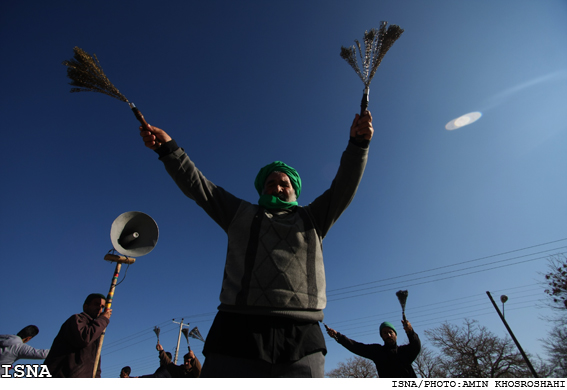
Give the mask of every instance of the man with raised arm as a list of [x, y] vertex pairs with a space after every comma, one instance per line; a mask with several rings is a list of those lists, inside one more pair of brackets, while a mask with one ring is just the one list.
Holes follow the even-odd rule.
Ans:
[[322, 243], [329, 230], [353, 199], [366, 166], [369, 144], [374, 132], [370, 112], [366, 111], [364, 116], [356, 115], [350, 128], [350, 139], [340, 161], [340, 167], [329, 189], [306, 206], [300, 206], [297, 201], [301, 191], [301, 180], [297, 170], [279, 160], [262, 167], [253, 183], [260, 197], [256, 204], [240, 199], [208, 180], [188, 156], [165, 131], [156, 127], [140, 128], [140, 134], [146, 146], [156, 152], [170, 175], [185, 195], [196, 202], [228, 235], [228, 246], [218, 312], [207, 336], [203, 352], [206, 358], [200, 377], [323, 377], [326, 346], [318, 321], [322, 321], [326, 298]]
[[[109, 323], [112, 312], [112, 308], [104, 311], [106, 300], [105, 295], [94, 293], [88, 296], [83, 305], [83, 312], [73, 315], [65, 321], [53, 342], [51, 349], [44, 363], [48, 368], [52, 377], [92, 378], [100, 338]], [[98, 379], [101, 375], [101, 361], [99, 356], [98, 366], [96, 375]]]
[[28, 325], [17, 333], [17, 335], [0, 335], [0, 379], [3, 375], [8, 374], [8, 368], [5, 367], [11, 365], [16, 361], [20, 359], [45, 359], [50, 349], [37, 349], [25, 344], [39, 333], [39, 328], [34, 325]]
[[379, 329], [381, 337], [384, 341], [384, 345], [378, 344], [365, 344], [357, 342], [330, 328], [325, 325], [328, 334], [351, 352], [365, 358], [372, 360], [375, 364], [380, 378], [415, 378], [416, 374], [411, 365], [418, 355], [421, 349], [421, 345], [419, 337], [414, 331], [411, 322], [402, 320], [403, 327], [409, 340], [409, 345], [397, 346], [397, 332], [394, 326], [389, 322], [383, 322]]

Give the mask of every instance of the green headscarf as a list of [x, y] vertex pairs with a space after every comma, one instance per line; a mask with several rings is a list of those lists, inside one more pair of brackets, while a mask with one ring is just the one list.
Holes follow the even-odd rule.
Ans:
[[288, 176], [298, 199], [301, 192], [301, 188], [302, 186], [300, 177], [295, 169], [280, 161], [275, 161], [272, 163], [267, 165], [260, 170], [256, 177], [254, 184], [257, 191], [260, 196], [258, 203], [267, 208], [290, 208], [298, 205], [298, 202], [289, 202], [283, 201], [277, 197], [272, 195], [264, 194], [263, 193], [266, 180], [270, 174], [276, 171], [283, 172]]

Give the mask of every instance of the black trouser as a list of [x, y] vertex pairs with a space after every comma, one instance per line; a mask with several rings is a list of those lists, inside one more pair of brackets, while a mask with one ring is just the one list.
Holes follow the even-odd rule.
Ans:
[[324, 372], [325, 356], [320, 352], [310, 354], [297, 361], [285, 363], [276, 363], [272, 364], [259, 359], [253, 359], [241, 358], [218, 354], [213, 353], [206, 357], [200, 376], [202, 378], [309, 378], [324, 378]]

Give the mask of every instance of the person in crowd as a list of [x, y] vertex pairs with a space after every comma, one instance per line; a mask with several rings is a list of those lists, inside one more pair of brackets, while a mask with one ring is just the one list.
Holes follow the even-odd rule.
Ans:
[[416, 359], [421, 350], [421, 345], [419, 337], [414, 331], [410, 321], [402, 321], [403, 327], [409, 340], [409, 344], [400, 346], [397, 345], [397, 332], [394, 326], [389, 322], [384, 322], [380, 325], [379, 329], [381, 337], [384, 341], [384, 345], [378, 344], [363, 344], [350, 339], [331, 328], [325, 326], [328, 334], [340, 344], [356, 355], [372, 360], [375, 364], [380, 378], [415, 378], [416, 374], [412, 366], [413, 361]]
[[[104, 311], [106, 300], [105, 295], [93, 293], [86, 298], [83, 305], [83, 312], [73, 315], [64, 322], [54, 340], [49, 353], [43, 363], [47, 366], [52, 377], [92, 378], [93, 374], [96, 356], [101, 337], [109, 323], [112, 312], [112, 308]], [[101, 360], [99, 356], [97, 371], [95, 377], [99, 378], [101, 373]]]
[[119, 377], [122, 378], [130, 378], [131, 371], [131, 367], [127, 366], [126, 366], [122, 368]]
[[[189, 157], [165, 131], [155, 126], [140, 127], [140, 134], [146, 147], [155, 151], [170, 175], [186, 196], [193, 200], [228, 234], [228, 245], [218, 311], [205, 342], [203, 353], [206, 358], [201, 377], [323, 377], [326, 348], [324, 337], [318, 324], [323, 318], [323, 310], [326, 306], [325, 277], [322, 242], [329, 230], [353, 199], [366, 166], [370, 141], [373, 135], [372, 116], [367, 110], [362, 117], [356, 114], [349, 131], [350, 138], [341, 159], [338, 171], [329, 189], [306, 206], [299, 206], [298, 201], [302, 187], [301, 178], [295, 169], [279, 160], [262, 167], [253, 183], [260, 197], [257, 204], [242, 200], [206, 178]], [[275, 149], [292, 147], [294, 141], [279, 136], [274, 142], [267, 141], [265, 147]], [[236, 163], [224, 162], [232, 175], [242, 175], [235, 169]]]
[[0, 378], [5, 374], [7, 374], [9, 370], [2, 366], [11, 365], [19, 359], [45, 359], [49, 353], [49, 349], [36, 349], [26, 344], [39, 333], [39, 328], [34, 325], [28, 325], [17, 333], [16, 335], [7, 335], [9, 334], [0, 335]]

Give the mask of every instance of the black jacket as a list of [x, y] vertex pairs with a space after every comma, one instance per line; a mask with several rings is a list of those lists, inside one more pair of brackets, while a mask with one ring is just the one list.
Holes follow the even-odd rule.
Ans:
[[350, 339], [343, 335], [338, 333], [337, 341], [351, 352], [365, 358], [372, 360], [375, 364], [380, 378], [415, 378], [416, 374], [412, 367], [412, 363], [418, 355], [421, 349], [421, 345], [419, 337], [415, 332], [412, 331], [407, 333], [409, 341], [408, 345], [390, 347], [385, 345], [375, 344], [363, 344]]

